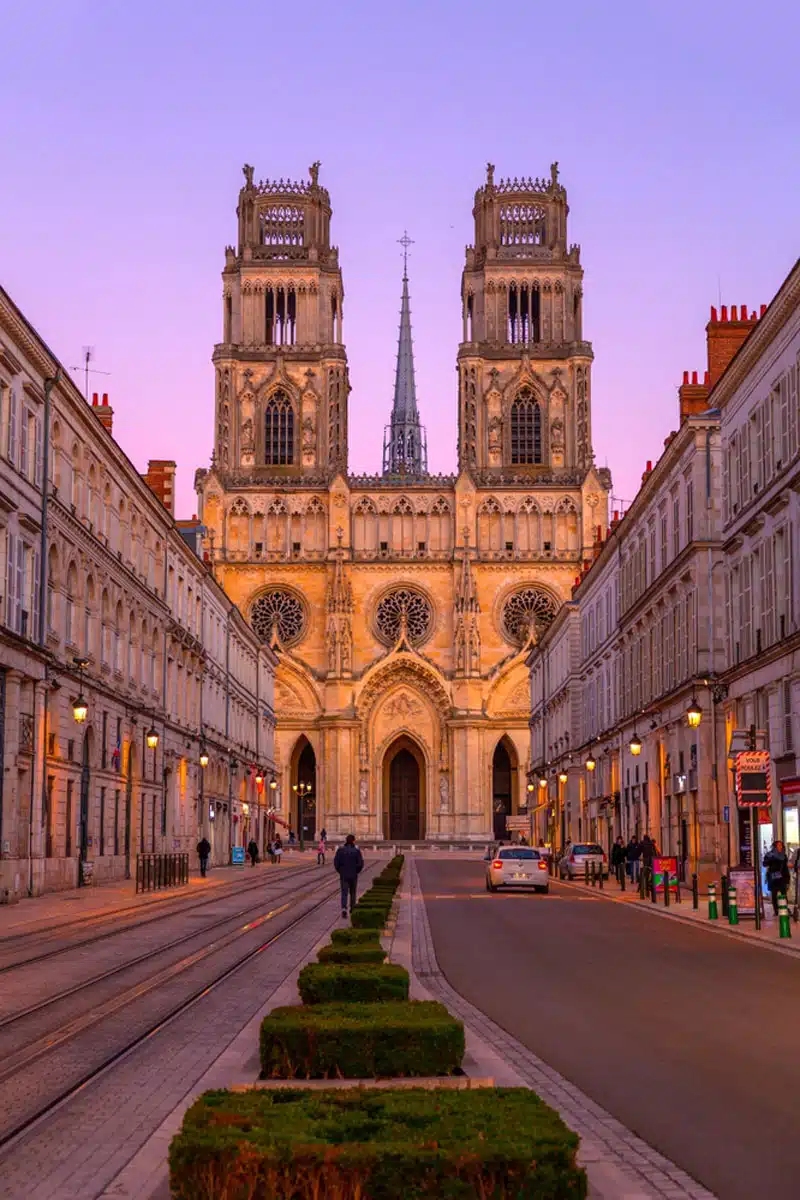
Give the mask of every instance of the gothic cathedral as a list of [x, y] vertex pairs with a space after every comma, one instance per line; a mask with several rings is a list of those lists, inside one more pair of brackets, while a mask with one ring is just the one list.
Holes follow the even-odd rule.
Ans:
[[223, 276], [223, 338], [213, 351], [216, 378], [215, 443], [210, 468], [196, 475], [206, 553], [221, 584], [260, 634], [279, 654], [276, 694], [277, 805], [295, 830], [302, 814], [307, 839], [319, 831], [388, 840], [488, 838], [504, 830], [505, 814], [525, 811], [529, 747], [527, 647], [569, 596], [582, 562], [605, 531], [610, 477], [593, 465], [590, 412], [591, 344], [583, 339], [580, 250], [567, 242], [567, 198], [554, 163], [548, 179], [495, 180], [491, 164], [474, 200], [474, 245], [467, 248], [462, 280], [463, 339], [458, 349], [458, 473], [446, 476], [428, 474], [425, 435], [416, 398], [407, 269], [404, 273], [393, 408], [384, 441], [381, 475], [348, 474], [348, 363], [343, 337], [343, 279], [337, 251], [330, 243], [331, 202], [314, 163], [307, 182], [256, 182], [248, 165], [238, 201], [238, 246], [226, 248]]

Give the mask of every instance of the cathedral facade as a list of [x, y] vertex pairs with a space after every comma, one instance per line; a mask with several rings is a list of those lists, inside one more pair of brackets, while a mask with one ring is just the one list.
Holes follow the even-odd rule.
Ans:
[[314, 163], [307, 182], [256, 182], [248, 165], [238, 201], [238, 245], [226, 249], [223, 275], [223, 338], [215, 348], [215, 443], [210, 467], [196, 475], [206, 554], [221, 584], [261, 637], [276, 650], [276, 806], [294, 829], [393, 840], [487, 838], [504, 833], [506, 814], [524, 812], [528, 798], [530, 690], [526, 659], [531, 643], [557, 612], [607, 521], [608, 472], [594, 468], [590, 416], [592, 346], [583, 338], [581, 252], [567, 241], [568, 202], [555, 165], [546, 179], [495, 180], [492, 165], [474, 199], [474, 244], [467, 248], [461, 292], [463, 339], [457, 351], [458, 469], [456, 475], [430, 475], [415, 386], [407, 269], [404, 273], [393, 408], [384, 439], [382, 474], [348, 474], [348, 367], [343, 335], [343, 279], [337, 250], [330, 244], [331, 203]]

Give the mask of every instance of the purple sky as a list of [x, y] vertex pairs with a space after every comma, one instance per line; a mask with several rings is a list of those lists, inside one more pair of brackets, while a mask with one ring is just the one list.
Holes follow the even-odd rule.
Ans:
[[257, 176], [302, 176], [317, 157], [334, 206], [333, 239], [340, 248], [345, 284], [345, 334], [351, 370], [351, 470], [377, 470], [392, 391], [402, 268], [398, 239], [406, 226], [415, 240], [410, 268], [418, 393], [432, 470], [451, 470], [456, 462], [455, 359], [460, 332], [460, 275], [465, 244], [472, 240], [471, 201], [490, 158], [500, 175], [544, 174], [556, 158], [571, 202], [570, 240], [580, 242], [586, 272], [584, 329], [595, 348], [593, 425], [597, 462], [612, 467], [616, 495], [631, 500], [647, 458], [656, 459], [677, 415], [676, 389], [684, 369], [704, 368], [704, 330], [710, 303], [768, 302], [798, 254], [799, 18], [796, 3], [638, 0], [560, 4], [442, 0], [408, 3], [275, 4], [184, 0], [97, 3], [28, 1], [4, 11], [1, 102], [0, 280], [67, 366], [78, 364], [83, 344], [96, 346], [94, 389], [111, 393], [117, 438], [141, 471], [149, 457], [177, 459], [179, 516], [194, 512], [193, 473], [210, 458], [213, 404], [212, 345], [220, 336], [220, 278], [225, 244], [236, 240], [235, 206], [243, 161], [254, 163]]

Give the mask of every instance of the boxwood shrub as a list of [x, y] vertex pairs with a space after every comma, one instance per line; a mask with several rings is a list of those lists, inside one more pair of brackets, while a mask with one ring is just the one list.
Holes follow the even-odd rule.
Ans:
[[340, 945], [329, 945], [321, 948], [318, 954], [318, 962], [323, 963], [346, 963], [353, 964], [376, 963], [383, 963], [386, 957], [386, 952], [379, 943], [353, 943]]
[[303, 1004], [311, 1004], [369, 1002], [385, 1000], [408, 1000], [409, 978], [407, 970], [400, 965], [375, 963], [363, 963], [356, 965], [345, 965], [334, 963], [310, 963], [303, 967], [298, 977], [298, 988]]
[[357, 1078], [448, 1075], [460, 1067], [464, 1052], [464, 1025], [451, 1016], [442, 1004], [431, 1001], [397, 1001], [393, 1002], [323, 1004], [277, 1008], [266, 1016], [261, 1024], [260, 1043], [262, 1076], [269, 1078]]
[[334, 946], [369, 945], [373, 946], [380, 945], [379, 936], [379, 931], [373, 928], [358, 929], [350, 927], [333, 929], [331, 936], [331, 941]]
[[480, 1196], [497, 1200], [583, 1200], [588, 1190], [585, 1172], [576, 1165], [577, 1136], [569, 1131], [555, 1112], [528, 1089], [505, 1088], [453, 1091], [359, 1089], [310, 1091], [284, 1088], [239, 1093], [210, 1091], [193, 1103], [169, 1149], [171, 1195], [177, 1200], [195, 1200], [199, 1197], [246, 1197], [256, 1200], [290, 1200], [311, 1196], [353, 1200], [379, 1197], [383, 1200], [464, 1200]]
[[366, 906], [358, 906], [351, 912], [351, 922], [354, 927], [362, 929], [369, 928], [382, 931], [388, 919], [389, 910], [384, 907]]

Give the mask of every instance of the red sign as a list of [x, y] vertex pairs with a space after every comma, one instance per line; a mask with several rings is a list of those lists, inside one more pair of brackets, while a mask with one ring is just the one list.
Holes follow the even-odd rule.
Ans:
[[800, 777], [790, 777], [779, 781], [780, 792], [784, 795], [795, 795], [800, 794]]
[[770, 756], [768, 751], [749, 751], [736, 754], [736, 789], [739, 808], [771, 808], [771, 785]]

